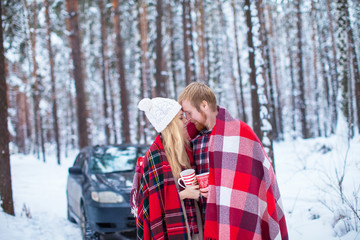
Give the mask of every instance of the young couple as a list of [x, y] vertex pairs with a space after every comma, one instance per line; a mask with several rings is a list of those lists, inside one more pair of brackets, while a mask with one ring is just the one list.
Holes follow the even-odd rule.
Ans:
[[[145, 111], [146, 116], [159, 134], [143, 158], [139, 159], [135, 174], [132, 195], [132, 207], [137, 219], [137, 239], [144, 239], [288, 239], [286, 224], [279, 191], [272, 166], [258, 138], [248, 125], [232, 117], [226, 109], [217, 106], [215, 95], [211, 89], [202, 83], [190, 83], [179, 96], [178, 101], [164, 98], [144, 99], [139, 102], [139, 109]], [[200, 190], [196, 184], [182, 189], [177, 183], [181, 170], [194, 168], [197, 174], [209, 172], [209, 188]], [[194, 128], [199, 126], [206, 127], [199, 132]]]

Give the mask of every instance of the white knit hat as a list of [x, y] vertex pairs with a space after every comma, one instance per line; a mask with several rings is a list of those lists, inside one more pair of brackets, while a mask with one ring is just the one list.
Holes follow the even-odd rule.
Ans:
[[152, 99], [146, 98], [142, 99], [138, 104], [138, 108], [143, 111], [144, 111], [146, 116], [150, 122], [159, 133], [165, 129], [166, 127], [174, 118], [181, 109], [181, 105], [176, 101], [172, 99], [166, 98], [157, 97]]

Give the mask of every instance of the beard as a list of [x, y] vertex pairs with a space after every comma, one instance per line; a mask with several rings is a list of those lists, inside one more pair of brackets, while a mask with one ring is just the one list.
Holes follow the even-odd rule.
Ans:
[[197, 122], [196, 127], [198, 130], [201, 130], [205, 128], [206, 120], [207, 122], [207, 117], [205, 113], [205, 112], [200, 109], [199, 112], [201, 115], [203, 119], [202, 118], [202, 122]]

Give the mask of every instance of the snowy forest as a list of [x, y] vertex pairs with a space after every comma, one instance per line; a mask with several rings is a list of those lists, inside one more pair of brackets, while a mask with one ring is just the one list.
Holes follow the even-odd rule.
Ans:
[[[234, 116], [250, 125], [259, 137], [277, 170], [277, 158], [273, 148], [274, 143], [294, 139], [328, 138], [335, 135], [341, 118], [349, 141], [358, 135], [360, 130], [360, 2], [356, 0], [286, 0], [282, 1], [268, 0], [130, 0], [126, 1], [114, 0], [1, 0], [2, 22], [1, 26], [0, 105], [0, 193], [4, 211], [13, 214], [14, 210], [9, 200], [11, 191], [10, 160], [11, 154], [33, 155], [43, 162], [54, 161], [60, 166], [71, 150], [97, 144], [140, 143], [151, 143], [156, 133], [137, 106], [141, 98], [166, 97], [176, 99], [185, 86], [194, 81], [205, 83], [216, 93], [218, 104], [228, 109]], [[358, 205], [353, 210], [355, 231], [360, 231], [360, 210]], [[55, 159], [47, 159], [47, 153], [54, 153]]]

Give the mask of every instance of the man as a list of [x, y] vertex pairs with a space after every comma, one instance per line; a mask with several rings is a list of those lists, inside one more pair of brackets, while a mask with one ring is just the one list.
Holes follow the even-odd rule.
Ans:
[[178, 99], [187, 118], [196, 125], [201, 124], [205, 126], [206, 130], [201, 132], [192, 142], [194, 159], [196, 166], [197, 174], [210, 170], [208, 191], [204, 191], [202, 195], [207, 197], [205, 208], [205, 220], [204, 239], [288, 239], [286, 224], [279, 191], [272, 166], [257, 136], [249, 126], [231, 116], [227, 110], [217, 106], [215, 94], [206, 85], [199, 83], [192, 83], [183, 90]]

